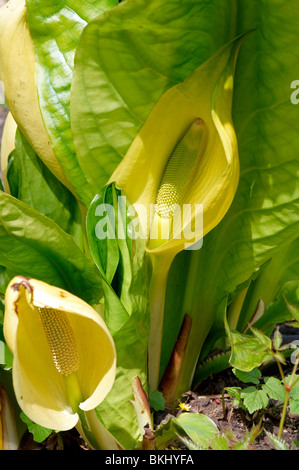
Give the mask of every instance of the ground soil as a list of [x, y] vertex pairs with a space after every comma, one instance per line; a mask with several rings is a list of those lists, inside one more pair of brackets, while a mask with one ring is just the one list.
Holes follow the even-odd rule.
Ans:
[[[273, 450], [273, 446], [270, 441], [265, 431], [277, 436], [280, 422], [282, 407], [282, 403], [278, 402], [270, 401], [267, 409], [258, 411], [252, 415], [235, 405], [229, 395], [224, 393], [225, 415], [224, 415], [222, 403], [222, 393], [226, 387], [245, 387], [253, 384], [245, 384], [239, 381], [229, 368], [204, 380], [182, 396], [177, 402], [177, 406], [156, 415], [156, 422], [158, 426], [170, 418], [183, 412], [179, 406], [179, 402], [183, 402], [190, 407], [188, 412], [196, 412], [201, 413], [210, 418], [223, 433], [235, 437], [230, 443], [232, 448], [239, 442], [244, 440], [246, 433], [250, 432], [254, 426], [259, 426], [260, 432], [248, 450]], [[281, 438], [287, 445], [289, 450], [299, 450], [299, 415], [291, 415], [288, 410], [285, 421]], [[299, 340], [298, 329], [291, 327], [286, 323], [280, 326], [280, 331], [283, 337], [283, 344], [288, 344]], [[271, 363], [261, 368], [263, 376], [281, 378], [278, 368], [276, 363]], [[283, 370], [286, 377], [292, 372], [293, 365], [287, 360]], [[269, 410], [277, 406], [276, 410]]]
[[[281, 412], [281, 408], [271, 412], [264, 410], [257, 412], [252, 415], [238, 407], [233, 405], [233, 400], [226, 394], [224, 394], [224, 400], [226, 417], [223, 412], [222, 401], [222, 392], [225, 387], [241, 386], [245, 385], [238, 381], [230, 369], [216, 375], [205, 380], [194, 390], [187, 392], [179, 400], [190, 406], [189, 412], [198, 412], [210, 418], [224, 435], [230, 436], [230, 447], [232, 448], [245, 439], [246, 433], [250, 432], [253, 426], [260, 426], [260, 433], [249, 447], [248, 450], [273, 450], [273, 446], [266, 435], [265, 430], [277, 436], [278, 432]], [[282, 438], [290, 450], [299, 450], [299, 446], [294, 444], [299, 438], [299, 415], [293, 416], [288, 413], [285, 422]], [[164, 416], [160, 415], [161, 423], [167, 420], [172, 416], [177, 416], [183, 412], [178, 406], [176, 410], [166, 410]], [[270, 403], [271, 407], [276, 405], [276, 403]]]

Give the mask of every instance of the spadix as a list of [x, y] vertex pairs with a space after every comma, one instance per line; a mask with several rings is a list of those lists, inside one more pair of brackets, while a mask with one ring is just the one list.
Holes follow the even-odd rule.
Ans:
[[[147, 248], [151, 251], [163, 246], [171, 239], [185, 239], [186, 232], [183, 228], [186, 221], [186, 211], [189, 210], [187, 225], [191, 219], [190, 215], [194, 207], [187, 207], [183, 204], [185, 197], [185, 193], [189, 185], [192, 185], [192, 177], [204, 151], [206, 140], [207, 131], [202, 120], [198, 117], [187, 130], [185, 134], [177, 144], [167, 163], [162, 176], [160, 186], [157, 193], [157, 197], [154, 215], [151, 221], [150, 233]], [[189, 223], [189, 233], [192, 239], [187, 242], [195, 242], [195, 236], [198, 236], [201, 230], [193, 231]], [[183, 207], [185, 214], [180, 210]], [[202, 222], [199, 227], [202, 228]]]
[[158, 190], [157, 199], [157, 214], [163, 218], [169, 218], [173, 215], [174, 205], [182, 203], [184, 192], [191, 177], [192, 171], [200, 154], [203, 150], [204, 142], [204, 124], [201, 119], [197, 119], [187, 131], [184, 137], [178, 144], [169, 159], [163, 174], [160, 186]]
[[72, 328], [69, 320], [66, 314], [62, 311], [49, 308], [38, 308], [38, 310], [47, 341], [53, 358], [54, 365], [59, 372], [64, 375], [68, 375], [78, 370], [79, 366], [79, 358], [78, 347], [74, 332]]

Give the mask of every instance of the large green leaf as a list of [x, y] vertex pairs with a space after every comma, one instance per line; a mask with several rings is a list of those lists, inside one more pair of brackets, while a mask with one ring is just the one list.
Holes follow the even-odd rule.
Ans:
[[15, 275], [21, 275], [39, 279], [50, 284], [61, 287], [91, 303], [98, 302], [103, 295], [101, 280], [96, 268], [78, 247], [72, 236], [66, 233], [53, 221], [12, 196], [0, 191], [0, 265], [6, 268], [11, 277]]
[[92, 21], [85, 29], [80, 39], [75, 58], [75, 64], [71, 98], [71, 121], [78, 160], [94, 194], [105, 184], [122, 158], [156, 102], [167, 89], [183, 80], [235, 34], [233, 25], [234, 17], [234, 3], [223, 0], [183, 0], [128, 0], [116, 8]]
[[[298, 147], [299, 135], [296, 128], [299, 116], [299, 108], [290, 102], [290, 84], [298, 71], [297, 58], [299, 51], [297, 36], [297, 15], [299, 7], [295, 0], [286, 3], [282, 0], [267, 0], [255, 1], [243, 0], [238, 3], [237, 25], [240, 33], [253, 28], [257, 29], [245, 41], [241, 50], [236, 71], [233, 115], [238, 139], [241, 170], [239, 187], [232, 206], [223, 220], [204, 240], [202, 250], [184, 255], [191, 258], [185, 298], [177, 298], [178, 304], [181, 300], [181, 313], [188, 312], [193, 316], [193, 325], [183, 371], [177, 392], [188, 389], [198, 355], [217, 315], [217, 309], [225, 309], [227, 301], [248, 284], [255, 273], [281, 249], [293, 242], [298, 237], [299, 221]], [[172, 311], [167, 308], [165, 329], [167, 336], [174, 335]], [[268, 285], [265, 278], [263, 287], [259, 282], [259, 289], [269, 299], [276, 293], [270, 291], [275, 283]], [[272, 276], [278, 276], [280, 267], [277, 262]], [[293, 268], [289, 273], [290, 279], [298, 275]], [[164, 351], [164, 362], [170, 351]], [[173, 289], [169, 289], [169, 296], [173, 295]], [[292, 255], [297, 258], [295, 250]]]
[[42, 214], [50, 218], [55, 222], [66, 232], [73, 235], [79, 246], [82, 247], [82, 233], [80, 213], [78, 203], [75, 198], [65, 186], [61, 183], [56, 178], [38, 157], [35, 152], [20, 131], [21, 130], [17, 130], [15, 144], [15, 149], [11, 154], [7, 177], [11, 194]]
[[132, 385], [132, 381], [135, 376], [139, 377], [145, 390], [147, 390], [147, 345], [149, 329], [148, 287], [147, 276], [147, 268], [145, 256], [145, 239], [135, 239], [130, 237], [130, 223], [133, 217], [128, 213], [129, 203], [122, 196], [121, 192], [112, 184], [104, 188], [93, 200], [89, 208], [87, 216], [87, 233], [91, 253], [103, 279], [104, 301], [104, 319], [113, 336], [117, 354], [117, 365], [116, 378], [112, 389], [105, 400], [96, 410], [98, 417], [104, 425], [116, 438], [125, 449], [133, 449], [137, 440], [141, 438], [134, 406], [130, 401], [134, 400]]
[[117, 0], [95, 0], [88, 2], [84, 0], [58, 0], [51, 2], [44, 0], [26, 0], [29, 26], [35, 50], [37, 67], [36, 76], [37, 88], [41, 112], [54, 152], [68, 179], [84, 202], [89, 203], [92, 194], [78, 162], [75, 152], [70, 124], [70, 91], [73, 72], [74, 54], [81, 34], [87, 23], [97, 16], [117, 4]]

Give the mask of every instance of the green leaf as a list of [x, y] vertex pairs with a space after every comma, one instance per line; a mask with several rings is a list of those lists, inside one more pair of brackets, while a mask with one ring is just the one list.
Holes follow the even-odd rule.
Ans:
[[200, 450], [204, 450], [200, 445], [190, 440], [190, 438], [186, 437], [184, 437], [180, 435], [179, 438], [182, 443], [183, 444], [190, 450], [196, 450], [196, 451]]
[[225, 387], [225, 391], [229, 394], [231, 398], [233, 397], [237, 398], [240, 402], [241, 398], [241, 387]]
[[91, 253], [103, 279], [104, 303], [104, 319], [113, 336], [117, 354], [117, 363], [116, 378], [112, 389], [105, 400], [96, 410], [98, 418], [125, 449], [132, 449], [141, 438], [134, 408], [131, 402], [134, 398], [132, 388], [132, 379], [137, 375], [140, 379], [144, 389], [147, 390], [147, 345], [149, 329], [149, 322], [147, 268], [145, 261], [145, 247], [143, 239], [131, 239], [128, 232], [130, 225], [129, 202], [124, 201], [121, 197], [121, 192], [112, 184], [104, 188], [94, 199], [90, 205], [87, 216], [87, 234]]
[[242, 334], [237, 331], [232, 331], [226, 330], [229, 337], [229, 342], [231, 346], [231, 354], [229, 362], [234, 367], [242, 371], [249, 372], [256, 367], [258, 367], [264, 362], [268, 360], [272, 357], [271, 348], [271, 339], [262, 334], [260, 334], [255, 330], [257, 335], [256, 337], [246, 334]]
[[277, 327], [274, 333], [272, 343], [273, 341], [273, 349], [277, 351], [281, 347], [282, 343], [283, 337], [278, 328]]
[[242, 441], [233, 446], [233, 450], [238, 450], [236, 451], [245, 450], [249, 450], [249, 449], [251, 442], [251, 437], [249, 433], [247, 432], [246, 431], [245, 437]]
[[164, 423], [154, 432], [156, 440], [156, 445], [158, 450], [164, 449], [171, 441], [177, 437], [177, 435], [184, 437], [188, 437], [199, 447], [206, 450], [212, 440], [218, 432], [218, 429], [214, 422], [208, 417], [202, 414], [194, 413], [183, 413], [176, 418], [171, 418], [165, 423]]
[[299, 306], [294, 304], [290, 302], [285, 298], [285, 301], [288, 309], [291, 314], [295, 320], [299, 321]]
[[100, 187], [107, 183], [110, 176], [121, 160], [155, 104], [166, 90], [182, 81], [226, 42], [232, 38], [230, 29], [233, 6], [228, 2], [221, 0], [189, 0], [185, 3], [174, 0], [136, 0], [124, 3], [102, 16], [97, 18], [86, 27], [80, 39], [75, 58], [75, 64], [71, 98], [71, 121], [76, 151], [81, 166], [93, 192], [97, 193]]
[[43, 0], [26, 0], [29, 26], [35, 50], [37, 67], [36, 78], [37, 88], [41, 112], [54, 152], [68, 179], [84, 202], [89, 203], [93, 195], [77, 160], [70, 124], [70, 94], [74, 63], [74, 57], [78, 42], [83, 30], [88, 22], [108, 9], [118, 4], [117, 0], [96, 0], [89, 2], [82, 0], [58, 0], [54, 2], [50, 2]]
[[60, 226], [64, 231], [73, 235], [79, 245], [82, 246], [82, 231], [78, 203], [75, 198], [65, 186], [59, 181], [55, 177], [38, 157], [35, 152], [22, 134], [18, 128], [16, 135], [15, 144], [15, 149], [12, 154], [7, 176], [11, 194], [25, 203], [34, 209], [50, 218]]
[[218, 435], [212, 440], [211, 444], [211, 448], [214, 450], [229, 450], [229, 443], [227, 438], [223, 435]]
[[95, 266], [79, 248], [72, 237], [63, 231], [60, 227], [47, 217], [41, 214], [17, 199], [0, 191], [0, 264], [6, 268], [10, 276], [20, 275], [32, 277], [65, 289], [91, 303], [99, 301], [103, 294], [100, 276]]
[[[1, 266], [0, 267], [0, 312], [4, 311], [4, 297], [6, 288], [12, 276], [6, 268], [7, 267]], [[0, 313], [0, 317], [1, 319], [1, 315]]]
[[274, 377], [267, 377], [263, 380], [266, 382], [262, 385], [262, 389], [267, 393], [269, 397], [275, 400], [284, 401], [285, 397], [285, 389], [283, 385], [280, 380]]
[[258, 410], [262, 409], [267, 407], [269, 401], [268, 398], [267, 394], [263, 389], [259, 390], [252, 386], [253, 387], [248, 387], [241, 391], [241, 397], [245, 406], [251, 414]]
[[262, 374], [258, 368], [255, 368], [248, 372], [244, 372], [244, 371], [233, 368], [232, 371], [236, 377], [240, 380], [245, 383], [250, 383], [259, 384], [259, 380]]
[[272, 344], [268, 336], [258, 329], [253, 327], [250, 327], [250, 331], [252, 332], [254, 337], [259, 341], [259, 343], [267, 349], [271, 349], [272, 345]]
[[288, 445], [284, 441], [273, 434], [265, 430], [265, 432], [271, 444], [274, 448], [276, 450], [289, 450]]
[[13, 356], [6, 343], [0, 340], [0, 367], [1, 367], [7, 370], [12, 368], [12, 364]]
[[221, 352], [223, 353], [213, 355], [213, 356], [208, 358], [202, 362], [199, 362], [196, 369], [194, 377], [194, 383], [198, 383], [211, 375], [222, 371], [229, 368], [229, 362], [230, 352]]
[[[294, 374], [293, 378], [292, 375], [288, 375], [286, 378], [286, 382], [289, 386], [291, 379], [292, 381], [291, 383], [295, 385], [292, 385], [291, 396], [294, 398], [298, 398], [299, 396], [299, 378], [298, 374]], [[298, 381], [295, 383], [296, 379]]]
[[148, 319], [141, 307], [139, 311], [134, 312], [129, 319], [113, 336], [117, 354], [117, 366], [115, 382], [112, 389], [105, 400], [96, 409], [96, 413], [99, 419], [104, 425], [116, 438], [125, 449], [129, 450], [134, 448], [137, 441], [141, 438], [136, 417], [135, 410], [131, 402], [134, 398], [132, 391], [132, 379], [138, 374], [144, 389], [147, 390], [147, 349], [148, 327]]
[[299, 397], [298, 399], [290, 397], [289, 406], [289, 408], [290, 414], [297, 415], [299, 414]]
[[154, 391], [149, 393], [149, 398], [150, 406], [156, 411], [164, 410], [165, 408], [165, 400], [162, 393], [157, 390]]
[[[291, 414], [299, 414], [299, 381], [293, 385], [290, 394], [289, 405]], [[297, 380], [298, 380], [299, 375], [295, 374], [292, 380], [292, 384], [293, 383]], [[287, 384], [291, 383], [290, 382], [291, 376], [287, 376], [286, 379]]]
[[[119, 263], [119, 250], [117, 240], [115, 235], [115, 212], [112, 199], [111, 192], [108, 188], [104, 188], [102, 192], [95, 197], [89, 207], [86, 222], [86, 228], [90, 251], [94, 261], [102, 276], [106, 307], [105, 312], [105, 320], [109, 329], [113, 333], [119, 329], [127, 321], [130, 316], [120, 301], [115, 290], [110, 286]], [[106, 225], [105, 232], [106, 236], [104, 239], [104, 225]]]
[[35, 442], [40, 443], [44, 441], [53, 431], [51, 429], [45, 428], [35, 423], [31, 420], [22, 412], [21, 411], [20, 416], [22, 420], [27, 426], [29, 431], [33, 434], [33, 438]]
[[116, 189], [114, 183], [103, 188], [102, 192], [96, 195], [89, 207], [87, 217], [87, 233], [91, 254], [103, 278], [103, 287], [105, 294], [105, 302], [107, 306], [105, 313], [105, 320], [111, 332], [114, 333], [124, 325], [134, 311], [139, 307], [139, 301], [145, 302], [147, 294], [147, 282], [148, 276], [145, 261], [145, 240], [141, 238], [134, 239], [129, 231], [131, 217], [129, 213], [131, 207], [129, 201], [122, 195], [121, 191]]

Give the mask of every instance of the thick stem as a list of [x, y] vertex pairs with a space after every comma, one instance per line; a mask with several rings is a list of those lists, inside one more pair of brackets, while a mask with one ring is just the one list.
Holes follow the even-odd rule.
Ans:
[[150, 258], [152, 265], [152, 270], [149, 293], [150, 323], [150, 330], [148, 344], [148, 370], [149, 384], [152, 391], [158, 390], [162, 341], [165, 300], [168, 274], [173, 258], [169, 253], [159, 255], [151, 254]]

